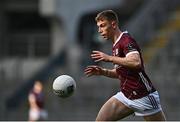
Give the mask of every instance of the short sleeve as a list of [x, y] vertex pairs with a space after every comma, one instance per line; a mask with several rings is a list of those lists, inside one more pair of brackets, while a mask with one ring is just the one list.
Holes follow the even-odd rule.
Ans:
[[135, 41], [131, 38], [128, 38], [124, 41], [123, 46], [123, 52], [125, 55], [129, 53], [134, 51], [138, 51], [138, 47]]

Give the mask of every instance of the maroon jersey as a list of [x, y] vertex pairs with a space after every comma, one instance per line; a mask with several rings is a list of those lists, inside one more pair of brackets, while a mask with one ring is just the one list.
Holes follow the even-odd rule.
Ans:
[[29, 92], [35, 96], [36, 104], [37, 104], [39, 108], [43, 109], [44, 107], [44, 95], [41, 91], [41, 93], [36, 93], [33, 91]]
[[141, 68], [139, 69], [131, 69], [124, 67], [120, 65], [114, 64], [118, 75], [121, 82], [120, 83], [120, 88], [121, 90], [127, 98], [132, 99], [136, 99], [141, 98], [155, 91], [156, 91], [152, 84], [152, 83], [146, 74], [144, 68], [144, 66], [141, 54], [140, 49], [138, 45], [134, 39], [127, 33], [129, 32], [123, 32], [119, 37], [115, 43], [114, 43], [112, 51], [114, 57], [115, 56], [121, 57], [125, 57], [128, 55], [134, 53], [138, 53], [140, 54], [141, 62]]

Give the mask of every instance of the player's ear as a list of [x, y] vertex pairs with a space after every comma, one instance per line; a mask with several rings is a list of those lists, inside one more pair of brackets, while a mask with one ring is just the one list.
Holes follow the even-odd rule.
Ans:
[[116, 21], [112, 21], [111, 23], [113, 28], [116, 28], [117, 26], [117, 22]]

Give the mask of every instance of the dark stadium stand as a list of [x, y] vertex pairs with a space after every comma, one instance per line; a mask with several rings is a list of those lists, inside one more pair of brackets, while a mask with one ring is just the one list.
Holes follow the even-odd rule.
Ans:
[[[127, 29], [134, 37], [142, 47], [142, 53], [144, 57], [145, 61], [145, 65], [148, 73], [151, 79], [156, 87], [160, 93], [161, 102], [168, 120], [180, 120], [180, 100], [179, 96], [180, 88], [180, 64], [179, 66], [180, 58], [180, 47], [179, 49], [180, 41], [180, 0], [151, 0], [143, 3], [135, 14], [134, 12], [130, 19], [123, 28]], [[46, 101], [46, 107], [48, 111], [49, 115], [48, 121], [49, 120], [59, 121], [64, 120], [78, 120], [76, 121], [84, 120], [82, 121], [94, 120], [96, 116], [99, 109], [105, 101], [119, 90], [119, 81], [103, 77], [96, 77], [86, 78], [82, 71], [77, 71], [78, 77], [75, 79], [77, 84], [77, 89], [72, 97], [65, 99], [59, 98], [53, 94], [52, 89], [52, 82], [54, 78], [61, 74], [69, 74], [73, 76], [72, 72], [68, 69], [66, 69], [67, 65], [67, 55], [66, 51], [62, 51], [62, 52], [53, 58], [41, 69], [34, 75], [30, 78], [19, 84], [15, 82], [10, 83], [8, 82], [1, 82], [0, 89], [0, 95], [2, 96], [0, 102], [0, 120], [27, 120], [28, 108], [27, 95], [29, 91], [32, 87], [35, 80], [40, 80], [44, 83], [45, 87]], [[106, 44], [100, 48], [107, 53], [111, 48], [110, 46]], [[142, 118], [136, 117], [133, 115], [123, 120], [142, 120]], [[110, 67], [112, 65], [107, 65], [103, 63], [99, 65]], [[5, 81], [3, 77], [0, 77], [1, 81]], [[13, 91], [9, 91], [12, 86]], [[74, 62], [72, 60], [68, 62]], [[0, 72], [2, 74], [4, 72]]]
[[53, 59], [50, 60], [48, 64], [35, 75], [30, 79], [22, 84], [22, 86], [20, 85], [18, 89], [8, 98], [7, 97], [6, 104], [7, 109], [10, 109], [19, 107], [20, 104], [22, 104], [22, 101], [26, 100], [29, 92], [33, 86], [34, 82], [38, 79], [44, 83], [49, 80], [48, 79], [50, 76], [51, 78], [52, 73], [53, 75], [54, 73], [57, 69], [58, 68], [63, 65], [65, 65], [66, 56], [65, 51], [62, 51], [60, 54]]

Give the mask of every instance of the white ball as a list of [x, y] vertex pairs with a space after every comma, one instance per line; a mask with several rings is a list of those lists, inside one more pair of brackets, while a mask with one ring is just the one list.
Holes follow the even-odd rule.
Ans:
[[70, 76], [66, 75], [62, 75], [58, 77], [54, 80], [53, 85], [53, 89], [54, 93], [60, 97], [65, 98], [71, 96], [74, 92], [76, 88], [76, 83], [74, 79]]

